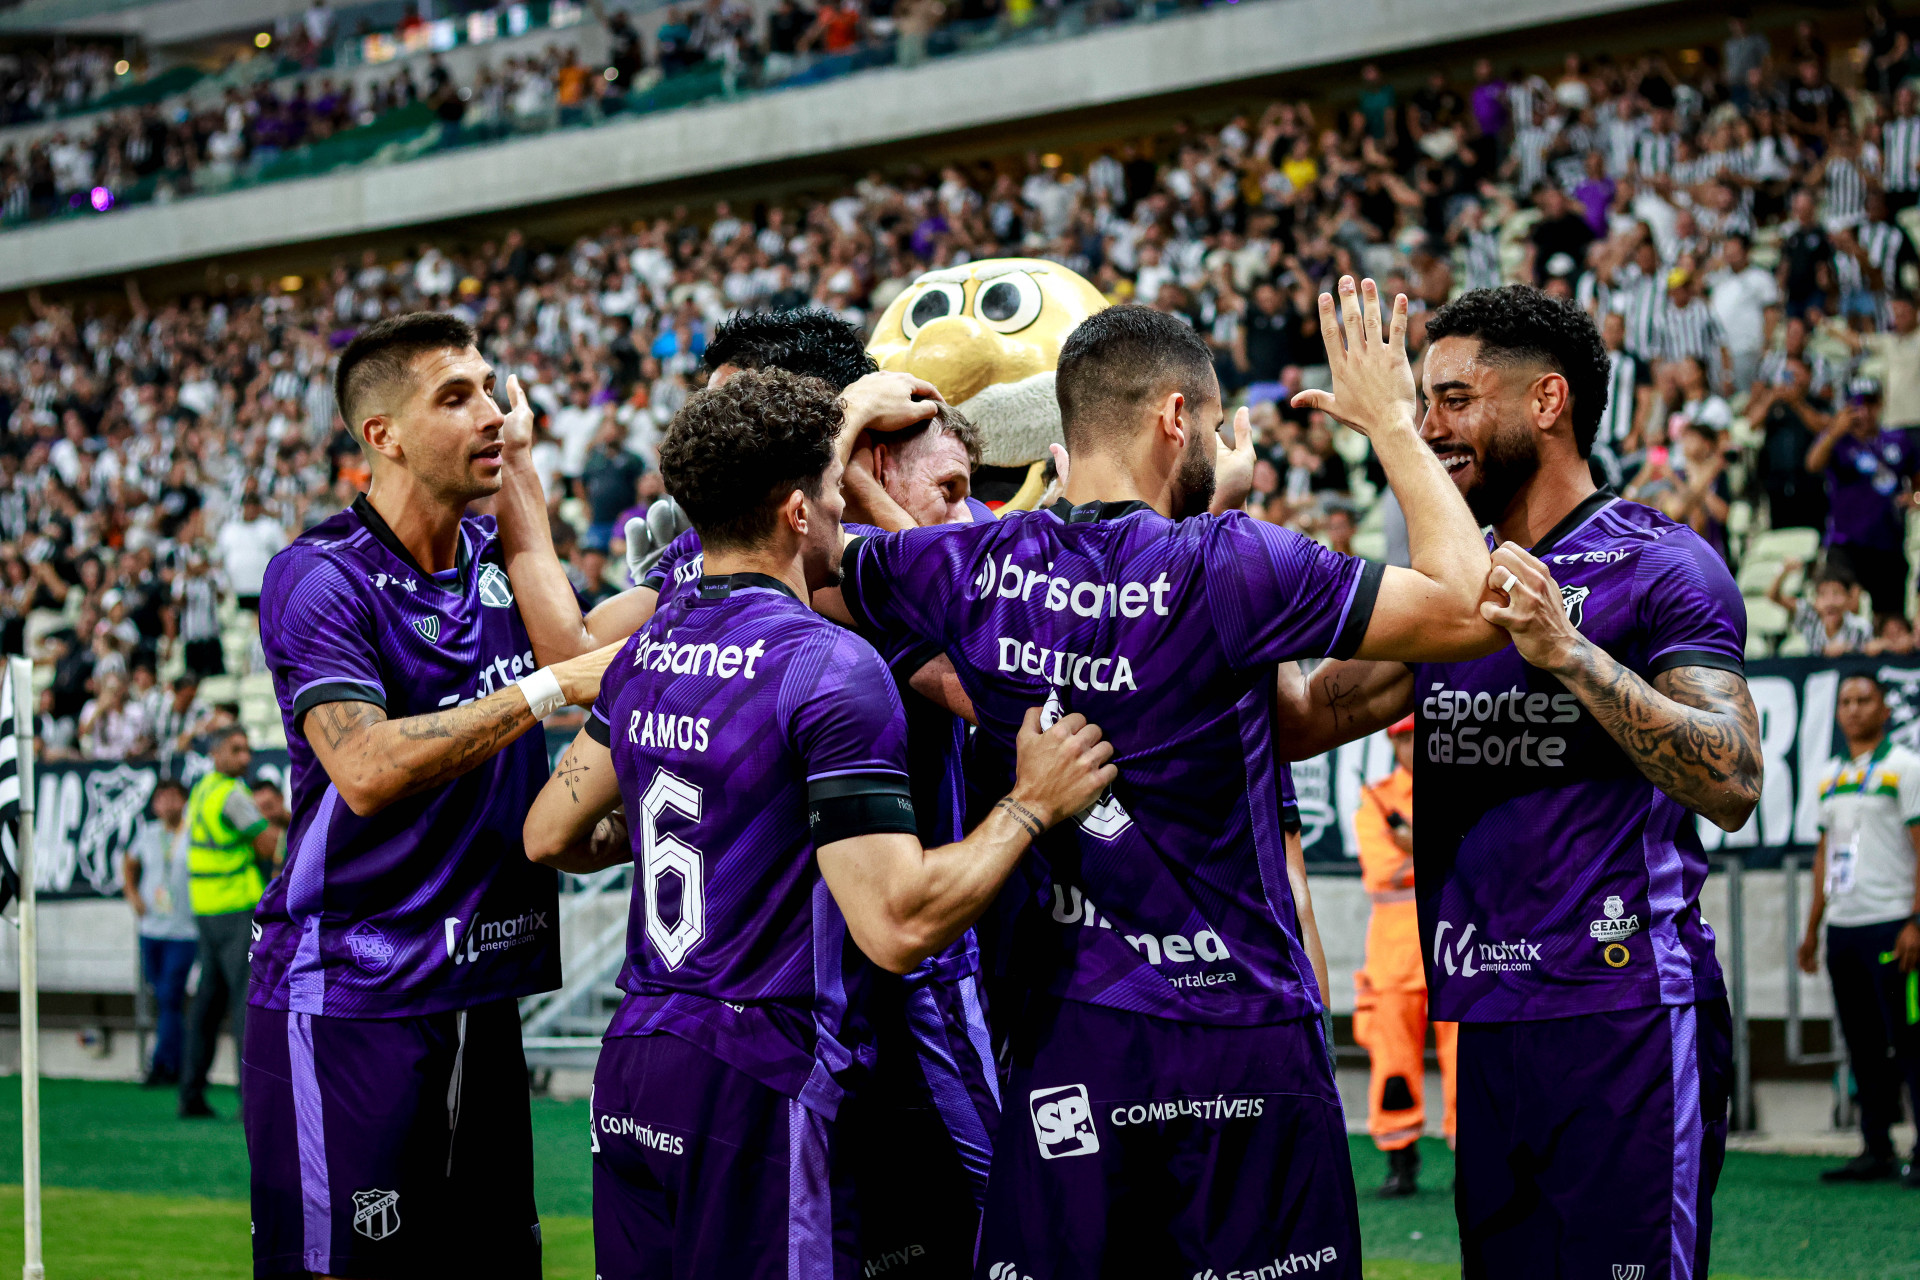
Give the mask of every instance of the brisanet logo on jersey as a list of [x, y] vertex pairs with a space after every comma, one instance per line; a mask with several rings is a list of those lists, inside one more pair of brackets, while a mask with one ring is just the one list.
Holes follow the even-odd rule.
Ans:
[[1037, 1144], [1044, 1160], [1097, 1153], [1099, 1146], [1089, 1095], [1083, 1083], [1034, 1090], [1030, 1096], [1030, 1108]]

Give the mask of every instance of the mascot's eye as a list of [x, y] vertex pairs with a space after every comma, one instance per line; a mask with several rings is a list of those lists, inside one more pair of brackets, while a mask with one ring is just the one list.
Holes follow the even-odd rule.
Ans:
[[938, 319], [959, 314], [962, 308], [964, 297], [961, 286], [950, 283], [935, 283], [927, 286], [924, 292], [914, 299], [902, 317], [903, 332], [909, 340], [915, 338], [922, 327]]
[[1024, 272], [1011, 272], [981, 283], [974, 305], [974, 313], [987, 327], [1004, 334], [1016, 332], [1032, 324], [1039, 315], [1043, 302], [1039, 286], [1032, 276]]

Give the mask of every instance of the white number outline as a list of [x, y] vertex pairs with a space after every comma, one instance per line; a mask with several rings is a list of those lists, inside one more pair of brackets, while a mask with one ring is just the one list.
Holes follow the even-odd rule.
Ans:
[[[672, 812], [696, 824], [700, 819], [703, 805], [703, 790], [660, 767], [644, 794], [641, 803], [644, 902], [647, 937], [671, 971], [679, 968], [704, 936], [704, 859], [701, 851], [672, 834], [661, 835], [655, 828], [662, 813]], [[683, 884], [678, 922], [669, 927], [660, 915], [658, 887], [661, 876], [670, 870], [679, 874]]]

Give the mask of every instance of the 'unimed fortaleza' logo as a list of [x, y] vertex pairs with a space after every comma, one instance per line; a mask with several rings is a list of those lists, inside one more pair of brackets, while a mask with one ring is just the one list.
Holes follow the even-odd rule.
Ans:
[[1083, 1083], [1034, 1090], [1030, 1096], [1031, 1116], [1040, 1153], [1045, 1160], [1097, 1153], [1099, 1147], [1089, 1095]]

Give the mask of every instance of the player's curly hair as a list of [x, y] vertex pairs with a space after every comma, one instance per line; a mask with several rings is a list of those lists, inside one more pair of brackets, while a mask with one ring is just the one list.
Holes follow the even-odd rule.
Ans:
[[1514, 284], [1497, 289], [1472, 290], [1432, 312], [1426, 325], [1429, 344], [1449, 337], [1478, 338], [1482, 355], [1493, 363], [1538, 362], [1566, 378], [1572, 398], [1572, 433], [1581, 458], [1589, 455], [1607, 404], [1610, 367], [1606, 346], [1593, 320], [1573, 303], [1556, 299], [1531, 286]]
[[690, 397], [671, 422], [660, 450], [661, 474], [669, 492], [681, 504], [708, 549], [745, 547], [760, 544], [773, 531], [778, 507], [796, 489], [818, 500], [844, 418], [838, 391], [819, 378], [805, 377], [780, 369], [739, 372], [720, 387], [701, 390]]
[[825, 381], [836, 393], [878, 367], [866, 353], [858, 328], [822, 309], [801, 309], [766, 313], [737, 313], [714, 328], [703, 356], [703, 367], [708, 375], [728, 364], [740, 370], [780, 369]]

